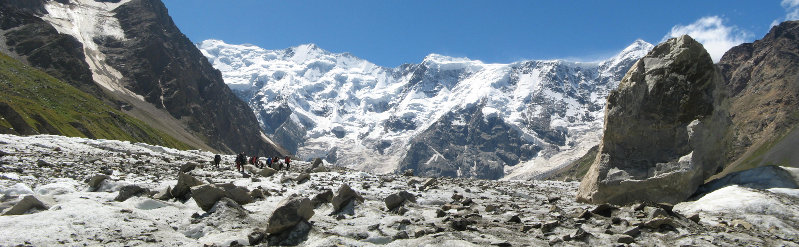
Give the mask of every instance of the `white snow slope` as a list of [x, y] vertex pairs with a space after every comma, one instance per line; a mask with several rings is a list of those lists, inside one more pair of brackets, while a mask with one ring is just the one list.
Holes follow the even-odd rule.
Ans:
[[[381, 172], [393, 172], [408, 149], [410, 139], [425, 130], [445, 113], [482, 103], [484, 116], [498, 115], [508, 124], [518, 129], [520, 137], [543, 149], [534, 160], [521, 160], [518, 166], [505, 166], [505, 178], [527, 179], [570, 162], [598, 143], [601, 132], [605, 100], [610, 90], [614, 89], [629, 67], [652, 48], [651, 44], [638, 40], [611, 59], [599, 62], [571, 62], [559, 60], [517, 62], [510, 64], [487, 64], [480, 61], [431, 54], [420, 64], [408, 64], [393, 68], [382, 67], [346, 53], [340, 54], [328, 52], [312, 44], [302, 45], [282, 50], [267, 50], [251, 45], [231, 45], [219, 40], [207, 40], [197, 45], [213, 65], [222, 72], [226, 84], [253, 108], [263, 129], [273, 137], [288, 129], [301, 137], [281, 144], [291, 149], [292, 141], [301, 143], [293, 151], [303, 159], [334, 156], [330, 161], [351, 168]], [[281, 128], [281, 115], [286, 108], [290, 109], [288, 118], [296, 128]], [[565, 140], [554, 140], [541, 136], [544, 132], [564, 134]], [[399, 129], [391, 124], [396, 122], [404, 123]]]

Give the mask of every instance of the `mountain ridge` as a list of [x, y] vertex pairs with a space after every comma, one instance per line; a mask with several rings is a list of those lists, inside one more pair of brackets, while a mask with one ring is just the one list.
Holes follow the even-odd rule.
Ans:
[[[345, 166], [362, 169], [379, 169], [383, 172], [395, 171], [398, 166], [390, 165], [402, 160], [413, 136], [420, 134], [448, 112], [461, 110], [480, 103], [485, 98], [487, 103], [483, 108], [489, 117], [495, 113], [511, 123], [509, 129], [521, 130], [518, 135], [528, 144], [551, 147], [554, 140], [561, 147], [571, 149], [561, 135], [572, 137], [564, 128], [576, 133], [597, 127], [565, 127], [583, 118], [595, 121], [604, 104], [600, 104], [604, 94], [620, 80], [627, 67], [651, 48], [651, 44], [637, 40], [617, 56], [602, 62], [576, 62], [561, 60], [534, 60], [503, 64], [488, 64], [480, 61], [434, 54], [427, 55], [420, 64], [405, 64], [392, 68], [382, 67], [348, 53], [332, 53], [312, 44], [306, 44], [281, 50], [268, 50], [249, 45], [229, 45], [220, 40], [207, 40], [196, 44], [213, 65], [222, 72], [225, 81], [255, 112], [264, 131], [286, 147], [294, 143], [300, 144], [288, 149], [305, 158], [326, 157], [331, 162], [342, 161]], [[559, 116], [548, 120], [538, 128], [533, 117], [526, 116], [535, 113], [527, 106], [545, 103], [557, 103], [570, 111], [563, 109]], [[583, 105], [591, 109], [580, 114]], [[548, 136], [546, 141], [540, 141], [542, 136]]]

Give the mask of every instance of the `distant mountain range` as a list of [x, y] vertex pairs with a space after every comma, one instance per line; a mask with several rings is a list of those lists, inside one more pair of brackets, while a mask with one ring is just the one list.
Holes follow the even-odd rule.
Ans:
[[251, 45], [231, 45], [219, 40], [207, 40], [197, 45], [213, 66], [220, 70], [228, 86], [253, 109], [261, 127], [271, 138], [302, 158], [323, 157], [329, 162], [348, 167], [386, 172], [413, 169], [418, 175], [433, 176], [522, 179], [531, 178], [575, 160], [599, 142], [605, 98], [617, 85], [631, 65], [652, 48], [651, 44], [638, 40], [612, 58], [598, 62], [572, 62], [559, 60], [523, 61], [510, 64], [487, 64], [480, 61], [430, 54], [419, 64], [407, 64], [394, 68], [381, 67], [347, 53], [332, 53], [310, 44], [279, 50], [267, 50]]

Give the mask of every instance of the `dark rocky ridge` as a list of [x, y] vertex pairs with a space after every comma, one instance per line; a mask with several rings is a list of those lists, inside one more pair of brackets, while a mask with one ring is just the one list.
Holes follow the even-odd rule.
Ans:
[[[120, 83], [131, 91], [144, 97], [146, 102], [130, 96], [102, 89], [92, 80], [92, 73], [86, 63], [83, 45], [74, 38], [66, 34], [59, 34], [50, 24], [38, 17], [46, 12], [43, 7], [44, 1], [5, 1], [0, 4], [0, 27], [4, 29], [0, 33], [0, 50], [102, 99], [107, 103], [195, 147], [231, 153], [241, 151], [263, 155], [275, 155], [286, 152], [265, 140], [258, 129], [258, 124], [251, 110], [242, 102], [236, 98], [223, 82], [221, 76], [173, 23], [164, 5], [159, 1], [146, 1], [134, 0], [115, 9], [115, 13], [126, 35], [126, 41], [119, 41], [109, 37], [98, 38], [94, 40], [106, 56], [106, 62], [120, 72], [124, 77]], [[68, 0], [58, 2], [70, 4]]]

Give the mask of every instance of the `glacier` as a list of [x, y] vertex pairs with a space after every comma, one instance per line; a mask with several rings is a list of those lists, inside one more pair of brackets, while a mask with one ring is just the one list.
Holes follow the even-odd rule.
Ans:
[[[348, 53], [332, 53], [310, 43], [281, 50], [268, 50], [252, 45], [235, 45], [212, 39], [195, 44], [214, 66], [220, 70], [227, 85], [253, 109], [265, 133], [302, 159], [321, 157], [332, 163], [350, 168], [385, 173], [414, 168], [419, 175], [490, 178], [495, 179], [536, 179], [578, 158], [600, 141], [605, 100], [632, 64], [647, 53], [654, 46], [638, 39], [611, 59], [595, 62], [577, 62], [561, 60], [531, 60], [505, 64], [487, 63], [477, 60], [430, 54], [419, 64], [405, 64], [394, 68], [382, 67]], [[474, 141], [458, 144], [434, 142], [454, 132], [465, 130]], [[510, 138], [515, 142], [508, 145], [497, 142], [497, 138]], [[491, 164], [491, 171], [469, 168]], [[477, 122], [473, 115], [482, 115], [482, 123]]]

